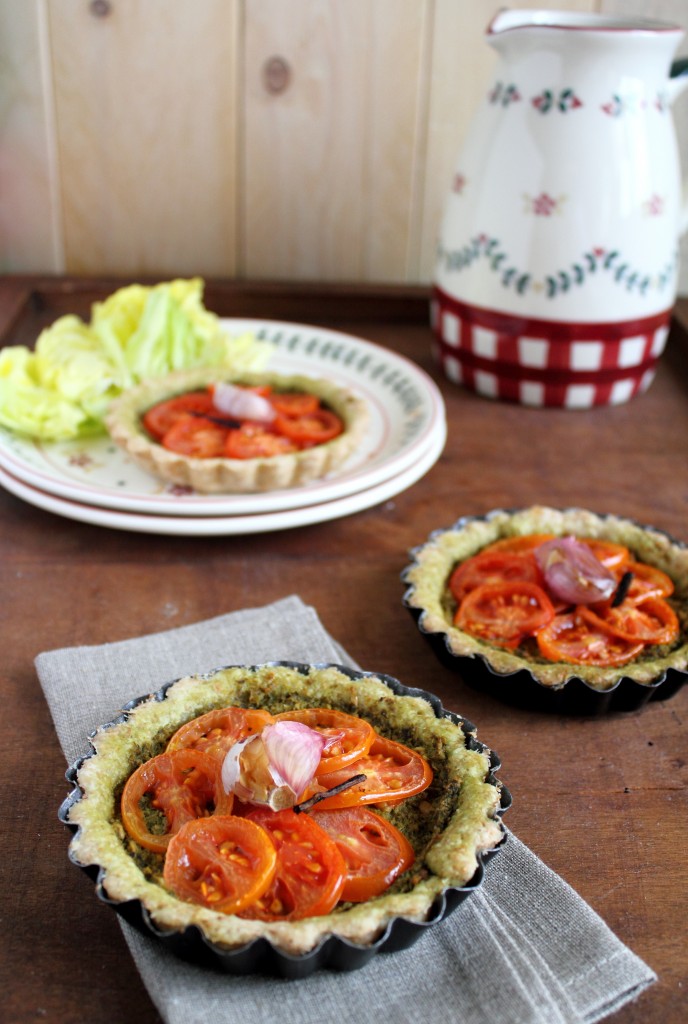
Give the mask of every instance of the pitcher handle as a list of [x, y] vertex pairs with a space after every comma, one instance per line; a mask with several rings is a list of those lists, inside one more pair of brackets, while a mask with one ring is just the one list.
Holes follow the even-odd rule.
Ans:
[[[688, 57], [675, 60], [671, 66], [667, 95], [669, 103], [672, 104], [688, 85]], [[679, 223], [679, 235], [684, 234], [688, 228], [688, 176], [683, 181], [683, 203]]]

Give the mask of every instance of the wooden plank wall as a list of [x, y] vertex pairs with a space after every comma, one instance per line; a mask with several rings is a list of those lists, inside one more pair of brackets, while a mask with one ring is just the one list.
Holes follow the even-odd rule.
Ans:
[[[498, 4], [477, 0], [69, 0], [0, 0], [0, 271], [168, 277], [179, 274], [246, 278], [426, 283], [432, 276], [437, 228], [459, 146], [489, 76], [494, 56], [483, 33]], [[656, 15], [688, 26], [687, 0], [559, 0], [558, 7]], [[688, 170], [688, 105], [679, 100], [676, 107]]]

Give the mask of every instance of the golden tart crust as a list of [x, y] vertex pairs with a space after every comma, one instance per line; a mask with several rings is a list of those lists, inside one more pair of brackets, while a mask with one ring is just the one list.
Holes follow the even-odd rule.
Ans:
[[[499, 819], [502, 786], [491, 776], [490, 751], [476, 743], [469, 744], [461, 727], [449, 717], [438, 718], [428, 700], [396, 693], [373, 674], [348, 676], [336, 666], [298, 666], [278, 664], [253, 667], [230, 667], [205, 676], [185, 677], [168, 688], [163, 700], [150, 696], [128, 713], [125, 720], [101, 729], [90, 739], [95, 752], [80, 764], [76, 780], [81, 796], [69, 808], [68, 823], [78, 827], [69, 849], [73, 860], [81, 866], [99, 865], [106, 895], [116, 902], [140, 900], [158, 930], [182, 930], [195, 923], [207, 940], [229, 951], [264, 936], [280, 951], [299, 956], [312, 950], [323, 938], [333, 934], [362, 945], [373, 943], [393, 917], [401, 915], [423, 922], [436, 899], [447, 887], [462, 887], [474, 877], [481, 854], [495, 848], [504, 838]], [[407, 836], [416, 850], [416, 864], [382, 896], [358, 905], [345, 904], [329, 915], [292, 922], [263, 923], [220, 913], [177, 899], [161, 885], [161, 864], [130, 840], [121, 826], [118, 799], [125, 781], [138, 764], [162, 750], [179, 725], [213, 708], [231, 705], [263, 707], [273, 711], [320, 705], [342, 709], [368, 719], [378, 731], [416, 747], [429, 759], [436, 776], [430, 789], [385, 812]]]
[[269, 384], [276, 390], [299, 390], [313, 393], [343, 419], [344, 432], [329, 442], [301, 451], [269, 457], [248, 459], [210, 458], [192, 458], [170, 451], [151, 439], [141, 423], [141, 415], [156, 403], [228, 378], [227, 372], [217, 368], [202, 368], [190, 371], [183, 371], [145, 382], [127, 391], [112, 403], [106, 419], [106, 426], [114, 442], [127, 452], [136, 463], [155, 476], [202, 493], [238, 493], [263, 492], [300, 486], [321, 478], [338, 469], [362, 442], [368, 425], [369, 415], [366, 402], [350, 391], [330, 381], [297, 375], [287, 376], [263, 372], [232, 375], [231, 383], [253, 386]]
[[[688, 667], [688, 548], [656, 529], [613, 515], [604, 516], [578, 508], [562, 510], [541, 506], [515, 511], [497, 510], [483, 517], [467, 517], [449, 529], [436, 531], [426, 544], [413, 551], [414, 561], [403, 573], [403, 581], [410, 585], [404, 596], [404, 604], [417, 614], [419, 627], [425, 634], [443, 634], [448, 652], [457, 657], [483, 658], [496, 674], [507, 675], [526, 669], [542, 686], [558, 689], [575, 677], [600, 692], [612, 689], [624, 678], [646, 685], [654, 684], [670, 669], [685, 671]], [[602, 667], [548, 662], [543, 658], [526, 657], [520, 652], [495, 647], [453, 626], [455, 604], [446, 584], [454, 566], [497, 540], [508, 537], [546, 533], [605, 539], [628, 547], [638, 560], [659, 568], [672, 578], [676, 589], [671, 601], [682, 625], [679, 640], [674, 644], [649, 649], [635, 660], [617, 667]]]

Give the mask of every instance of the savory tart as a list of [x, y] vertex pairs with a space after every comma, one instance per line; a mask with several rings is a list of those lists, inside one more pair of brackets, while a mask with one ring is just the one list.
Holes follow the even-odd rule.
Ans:
[[587, 510], [535, 507], [516, 511], [497, 510], [482, 517], [465, 517], [449, 529], [433, 532], [427, 543], [413, 551], [413, 562], [401, 576], [408, 587], [403, 599], [426, 638], [438, 641], [439, 652], [472, 682], [479, 678], [506, 693], [529, 677], [542, 689], [560, 692], [571, 680], [603, 695], [628, 682], [648, 691], [671, 679], [673, 693], [688, 669], [688, 548], [659, 530], [616, 516], [601, 516]]
[[368, 407], [363, 399], [331, 381], [295, 375], [247, 373], [228, 381], [222, 370], [206, 368], [175, 373], [140, 384], [113, 401], [105, 421], [111, 437], [139, 465], [161, 479], [205, 493], [262, 492], [304, 485], [337, 470], [362, 442], [368, 423]]
[[[96, 867], [103, 896], [118, 907], [141, 905], [146, 923], [159, 935], [190, 935], [189, 926], [200, 928], [204, 944], [222, 955], [244, 950], [260, 938], [285, 957], [305, 957], [332, 937], [365, 948], [373, 947], [399, 918], [423, 926], [447, 913], [457, 903], [456, 892], [481, 881], [483, 855], [495, 850], [505, 837], [499, 816], [508, 805], [508, 795], [492, 773], [498, 761], [474, 736], [474, 727], [441, 708], [437, 699], [418, 690], [409, 690], [388, 677], [350, 671], [337, 666], [309, 666], [275, 663], [256, 667], [230, 667], [205, 676], [184, 677], [155, 694], [132, 703], [121, 718], [97, 731], [91, 739], [92, 752], [79, 761], [68, 775], [77, 786], [61, 810], [61, 819], [77, 829], [70, 846], [70, 858], [91, 872]], [[231, 821], [227, 807], [182, 826], [162, 853], [131, 829], [124, 819], [132, 805], [126, 793], [142, 767], [179, 745], [180, 728], [188, 745], [189, 730], [200, 736], [197, 720], [220, 708], [253, 709], [252, 731], [262, 728], [259, 716], [303, 720], [304, 710], [316, 707], [352, 716], [384, 743], [402, 744], [430, 767], [424, 782], [406, 799], [366, 804], [402, 837], [402, 844], [410, 853], [393, 882], [375, 897], [354, 888], [324, 912], [273, 919], [252, 906], [221, 912], [176, 889], [172, 859], [184, 869], [184, 855], [177, 857], [175, 848], [184, 831]], [[305, 829], [324, 819], [315, 811], [328, 805], [311, 800], [298, 807]], [[296, 815], [295, 810], [264, 805], [247, 817], [266, 827], [265, 815]], [[321, 783], [338, 775], [327, 768], [319, 777], [319, 791], [335, 792], [333, 787]], [[259, 871], [272, 869], [263, 856]], [[448, 892], [454, 893], [450, 907], [444, 904]], [[202, 762], [208, 751], [195, 752]], [[223, 774], [232, 757], [227, 752]]]

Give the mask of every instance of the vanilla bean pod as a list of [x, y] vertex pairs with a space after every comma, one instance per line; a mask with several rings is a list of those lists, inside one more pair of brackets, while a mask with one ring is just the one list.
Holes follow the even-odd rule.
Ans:
[[292, 809], [295, 813], [299, 813], [310, 810], [317, 803], [331, 796], [336, 795], [361, 782], [365, 781], [367, 777], [365, 774], [358, 774], [334, 787], [328, 790], [317, 793], [308, 799], [298, 804], [294, 805]]
[[633, 573], [630, 571], [626, 571], [622, 576], [611, 601], [611, 607], [617, 607], [622, 603], [626, 596], [630, 587], [633, 577]]

